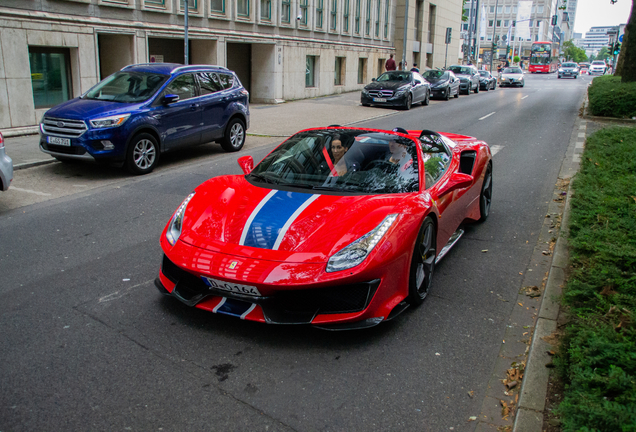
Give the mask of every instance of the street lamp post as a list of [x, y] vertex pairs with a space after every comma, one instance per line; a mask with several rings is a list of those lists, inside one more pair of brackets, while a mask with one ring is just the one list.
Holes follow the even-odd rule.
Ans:
[[498, 0], [496, 0], [495, 11], [495, 15], [493, 25], [493, 34], [491, 47], [490, 66], [490, 71], [492, 74], [492, 69], [494, 53], [495, 43], [495, 35], [497, 20], [497, 16]]
[[184, 0], [184, 65], [188, 65], [188, 59], [189, 55], [188, 50], [188, 24], [189, 0]]

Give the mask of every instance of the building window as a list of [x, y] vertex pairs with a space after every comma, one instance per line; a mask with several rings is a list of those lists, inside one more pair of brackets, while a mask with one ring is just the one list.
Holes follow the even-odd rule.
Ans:
[[535, 14], [535, 6], [532, 6], [531, 10], [531, 14]]
[[375, 36], [378, 37], [380, 36], [380, 26], [381, 6], [381, 0], [377, 0], [377, 5], [375, 27]]
[[343, 32], [348, 33], [349, 31], [349, 10], [350, 0], [343, 0]]
[[290, 0], [281, 0], [281, 22], [284, 23], [290, 23]]
[[538, 27], [540, 27], [540, 22], [542, 21], [538, 20], [537, 20], [536, 24], [537, 22], [536, 27], [540, 28]]
[[36, 109], [52, 107], [70, 99], [72, 86], [71, 83], [70, 60], [70, 54], [68, 49], [60, 48], [29, 47], [29, 59], [34, 102]]
[[144, 0], [144, 4], [147, 5], [156, 6], [165, 7], [165, 0]]
[[317, 57], [315, 56], [307, 56], [306, 59], [306, 84], [305, 82], [306, 87], [316, 87], [317, 82], [315, 74], [316, 61]]
[[260, 15], [262, 20], [271, 21], [271, 0], [261, 0], [260, 2], [261, 8]]
[[501, 20], [497, 20], [496, 25], [497, 27], [501, 27]]
[[544, 11], [544, 7], [543, 5], [539, 5], [537, 8], [537, 13], [542, 14]]
[[503, 6], [497, 6], [497, 14], [501, 14], [503, 9]]
[[384, 38], [388, 38], [388, 32], [389, 16], [390, 4], [390, 0], [386, 0], [385, 6], [385, 10], [384, 29]]
[[517, 14], [517, 7], [515, 4], [512, 9], [513, 14]]
[[504, 20], [504, 27], [508, 27], [509, 25], [509, 20]]
[[301, 16], [300, 24], [304, 26], [307, 26], [308, 20], [308, 0], [300, 0], [300, 4]]
[[323, 6], [324, 0], [316, 0], [316, 28], [320, 28], [319, 29], [323, 27]]
[[366, 14], [365, 25], [365, 35], [369, 36], [370, 34], [371, 14], [371, 0], [367, 0]]
[[531, 29], [532, 28], [533, 22], [531, 21], [529, 21], [528, 25]]
[[367, 59], [365, 58], [359, 58], [358, 71], [358, 84], [362, 84], [366, 83], [367, 79], [366, 73], [367, 65]]
[[[196, 14], [197, 12], [198, 4], [198, 0], [188, 0], [188, 11]], [[186, 3], [182, 0], [179, 3], [180, 11], [184, 11], [184, 3]]]
[[237, 15], [240, 17], [249, 17], [250, 15], [249, 4], [249, 0], [237, 0]]
[[330, 29], [332, 30], [336, 30], [337, 28], [337, 0], [331, 0], [330, 21]]
[[495, 6], [490, 6], [490, 8], [489, 12], [491, 13], [495, 13]]
[[506, 14], [509, 14], [511, 10], [511, 6], [508, 5], [504, 7], [506, 8], [504, 9]]
[[462, 26], [462, 30], [467, 31], [468, 29], [468, 24], [463, 24]]
[[492, 27], [494, 22], [493, 20], [489, 20], [488, 23], [488, 27]]
[[334, 85], [338, 86], [340, 85], [344, 85], [345, 81], [346, 65], [346, 57], [335, 57], [335, 68], [334, 81]]
[[356, 1], [355, 8], [354, 29], [355, 33], [358, 34], [360, 33], [360, 24], [361, 0], [354, 0]]
[[211, 12], [224, 14], [225, 12], [225, 0], [210, 0], [210, 8]]

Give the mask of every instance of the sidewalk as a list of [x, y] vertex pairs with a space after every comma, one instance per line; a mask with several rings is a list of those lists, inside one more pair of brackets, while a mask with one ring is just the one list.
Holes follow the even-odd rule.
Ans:
[[[252, 136], [287, 137], [302, 129], [314, 127], [328, 126], [333, 124], [348, 125], [375, 118], [395, 115], [401, 111], [395, 110], [360, 106], [360, 93], [356, 91], [342, 94], [269, 105], [265, 104], [250, 104], [250, 128], [248, 129], [247, 140]], [[14, 171], [56, 161], [52, 157], [39, 150], [39, 135], [37, 135], [37, 127], [26, 127], [24, 128], [6, 129], [1, 131], [4, 135], [7, 154], [13, 159]]]

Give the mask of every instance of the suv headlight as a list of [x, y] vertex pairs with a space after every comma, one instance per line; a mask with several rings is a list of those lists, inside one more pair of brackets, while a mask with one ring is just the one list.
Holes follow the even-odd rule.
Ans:
[[90, 123], [93, 128], [102, 128], [117, 127], [121, 125], [129, 118], [131, 114], [129, 112], [128, 114], [118, 115], [101, 118], [90, 120]]
[[386, 233], [397, 218], [399, 214], [390, 214], [374, 229], [365, 235], [361, 237], [339, 251], [330, 258], [327, 264], [326, 272], [334, 272], [348, 269], [356, 266], [363, 262]]
[[180, 236], [182, 228], [184, 215], [186, 209], [188, 204], [195, 194], [195, 192], [193, 192], [183, 201], [176, 211], [169, 224], [166, 234], [166, 239], [173, 247]]

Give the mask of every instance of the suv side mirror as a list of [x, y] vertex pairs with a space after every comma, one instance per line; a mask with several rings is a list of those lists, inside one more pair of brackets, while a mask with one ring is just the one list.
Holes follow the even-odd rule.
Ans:
[[179, 96], [175, 94], [168, 94], [162, 97], [162, 104], [167, 105], [175, 102], [179, 100]]

